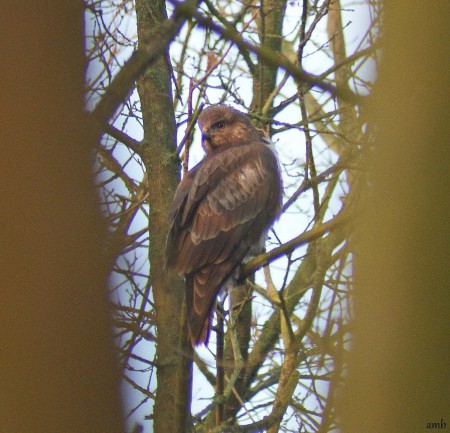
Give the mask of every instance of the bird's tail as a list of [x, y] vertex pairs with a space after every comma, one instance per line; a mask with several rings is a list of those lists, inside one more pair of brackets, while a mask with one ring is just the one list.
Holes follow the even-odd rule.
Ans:
[[213, 306], [203, 311], [198, 312], [195, 307], [195, 290], [194, 286], [195, 282], [195, 274], [188, 274], [186, 277], [186, 290], [187, 312], [189, 335], [193, 347], [203, 343], [204, 344], [208, 343], [210, 331], [212, 323], [213, 310]]
[[191, 273], [186, 276], [186, 290], [187, 312], [190, 338], [193, 346], [208, 343], [212, 322], [215, 300], [222, 286], [229, 277], [235, 270], [239, 264], [242, 257], [236, 263], [224, 262], [216, 264], [207, 265]]

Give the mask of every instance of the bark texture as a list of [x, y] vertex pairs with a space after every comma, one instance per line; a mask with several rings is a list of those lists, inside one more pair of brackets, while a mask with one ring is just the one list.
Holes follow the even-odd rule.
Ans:
[[[181, 321], [184, 296], [184, 283], [180, 278], [163, 271], [163, 259], [168, 226], [167, 209], [179, 180], [179, 163], [173, 156], [175, 149], [175, 122], [171, 89], [171, 69], [165, 53], [145, 71], [138, 80], [137, 87], [141, 102], [145, 142], [142, 154], [147, 174], [150, 212], [149, 221], [150, 244], [149, 259], [157, 327], [157, 388], [154, 412], [154, 433], [178, 432], [183, 433], [188, 429], [190, 404], [190, 386], [192, 370], [192, 353], [184, 331], [184, 325]], [[164, 1], [136, 1], [139, 49], [145, 50], [147, 46], [152, 46], [156, 28], [164, 23], [167, 17]]]

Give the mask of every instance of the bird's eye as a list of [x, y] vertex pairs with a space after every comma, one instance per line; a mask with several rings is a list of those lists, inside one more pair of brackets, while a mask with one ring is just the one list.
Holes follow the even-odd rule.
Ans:
[[225, 126], [224, 122], [220, 121], [214, 124], [214, 128], [219, 129], [223, 128]]

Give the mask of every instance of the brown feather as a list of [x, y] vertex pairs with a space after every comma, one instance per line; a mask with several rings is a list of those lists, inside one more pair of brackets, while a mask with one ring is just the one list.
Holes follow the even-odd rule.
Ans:
[[251, 124], [247, 117], [236, 110], [222, 106], [213, 106], [202, 113], [199, 119], [205, 138], [203, 142], [207, 155], [198, 165], [185, 175], [176, 192], [169, 214], [172, 225], [167, 239], [166, 254], [166, 266], [186, 277], [186, 294], [190, 335], [193, 345], [208, 341], [215, 300], [221, 287], [234, 272], [250, 249], [260, 242], [261, 237], [268, 229], [280, 208], [282, 187], [276, 155], [262, 139], [260, 134]]

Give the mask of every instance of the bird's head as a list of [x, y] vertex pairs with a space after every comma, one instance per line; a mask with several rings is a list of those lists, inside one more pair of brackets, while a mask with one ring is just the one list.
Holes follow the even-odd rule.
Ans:
[[202, 134], [202, 146], [207, 154], [219, 152], [231, 146], [237, 146], [257, 141], [260, 137], [258, 132], [249, 120], [246, 115], [235, 109], [224, 105], [216, 105], [208, 108], [201, 113], [199, 117], [199, 124]]

